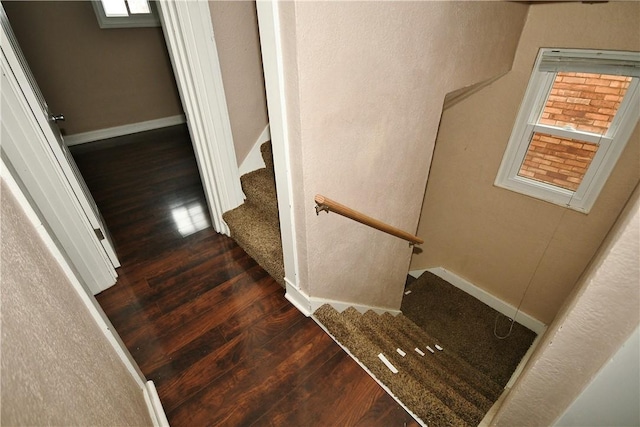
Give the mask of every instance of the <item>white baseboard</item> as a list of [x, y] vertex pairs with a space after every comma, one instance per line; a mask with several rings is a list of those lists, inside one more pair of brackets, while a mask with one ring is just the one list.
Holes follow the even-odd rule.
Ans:
[[105, 139], [127, 135], [150, 130], [182, 124], [187, 122], [184, 115], [177, 115], [168, 117], [130, 124], [103, 129], [70, 135], [63, 138], [67, 146], [71, 146]]
[[310, 301], [310, 297], [300, 290], [293, 285], [289, 280], [285, 278], [286, 289], [285, 298], [291, 302], [301, 313], [308, 317], [312, 314], [311, 306]]
[[416, 278], [426, 271], [432, 273], [479, 300], [499, 312], [510, 318], [515, 315], [514, 320], [539, 335], [547, 329], [544, 323], [523, 311], [517, 312], [517, 308], [513, 306], [451, 272], [441, 267], [427, 269], [410, 271], [409, 274]]
[[163, 408], [156, 389], [155, 384], [151, 380], [146, 382], [146, 386], [144, 390], [144, 394], [145, 400], [147, 404], [148, 409], [151, 420], [154, 427], [169, 427], [169, 423]]
[[321, 298], [311, 297], [295, 287], [285, 278], [286, 286], [287, 284], [285, 298], [289, 300], [301, 312], [308, 317], [324, 304], [329, 304], [340, 313], [350, 307], [357, 309], [361, 314], [371, 310], [378, 314], [389, 313], [394, 316], [401, 314], [400, 310], [367, 305], [334, 300]]
[[252, 148], [239, 167], [239, 172], [241, 176], [245, 174], [265, 167], [265, 164], [261, 154], [260, 148], [263, 143], [268, 141], [271, 139], [270, 132], [270, 127], [268, 123], [258, 138]]

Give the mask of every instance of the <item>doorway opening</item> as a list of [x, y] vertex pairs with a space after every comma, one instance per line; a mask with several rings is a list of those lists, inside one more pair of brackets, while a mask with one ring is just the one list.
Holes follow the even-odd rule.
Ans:
[[[221, 219], [222, 212], [236, 207], [242, 200], [236, 164], [226, 108], [212, 109], [211, 104], [225, 107], [219, 64], [210, 64], [218, 60], [215, 46], [201, 46], [196, 50], [192, 48], [196, 40], [211, 38], [198, 36], [198, 31], [206, 33], [212, 32], [211, 22], [202, 17], [204, 13], [197, 8], [209, 7], [205, 4], [166, 2], [163, 6], [164, 21], [169, 28], [165, 27], [166, 42], [158, 28], [153, 35], [147, 31], [146, 49], [150, 39], [155, 39], [156, 62], [152, 72], [136, 72], [131, 68], [136, 61], [139, 69], [140, 61], [136, 60], [118, 62], [122, 49], [126, 53], [130, 48], [119, 29], [109, 34], [118, 40], [115, 52], [97, 48], [94, 44], [84, 45], [84, 53], [98, 53], [126, 70], [125, 75], [119, 74], [120, 80], [133, 80], [152, 92], [147, 91], [147, 104], [158, 100], [157, 92], [165, 92], [177, 102], [173, 102], [181, 113], [180, 100], [189, 117], [189, 128], [212, 222], [216, 231], [227, 234], [226, 224]], [[41, 74], [54, 88], [72, 95], [79, 93], [101, 97], [112, 101], [119, 93], [99, 92], [104, 85], [100, 82], [82, 90], [78, 90], [73, 84], [92, 76], [90, 66], [77, 60], [82, 54], [72, 56], [64, 66], [53, 67], [56, 55], [60, 55], [60, 39], [56, 38], [55, 43], [43, 52], [54, 56], [53, 61], [45, 55], [34, 58], [40, 58]], [[72, 11], [67, 10], [57, 19], [51, 19], [52, 11], [40, 9], [23, 14], [27, 21], [38, 15], [43, 22], [42, 26], [24, 25], [30, 31], [22, 39], [38, 43], [31, 30], [35, 27], [49, 28], [45, 24], [58, 21], [67, 26], [72, 22], [78, 22], [83, 32], [89, 27], [92, 35], [80, 39], [90, 39], [100, 34], [91, 6], [88, 2], [50, 2], [42, 3], [20, 2], [8, 2], [12, 24], [19, 28], [20, 15], [16, 15], [15, 8], [30, 7], [43, 7], [80, 8], [74, 11], [83, 15], [84, 19], [75, 19]], [[81, 69], [71, 80], [72, 84], [65, 85], [50, 76], [49, 71], [63, 72], [63, 78], [67, 63], [78, 64]], [[214, 81], [214, 88], [208, 87], [202, 89], [203, 81], [190, 73], [185, 77], [184, 70], [195, 69], [194, 60], [202, 61], [207, 59], [210, 66], [208, 75], [206, 68], [198, 64], [198, 70]], [[149, 112], [140, 98], [131, 96], [137, 90], [130, 90], [124, 97], [127, 107], [138, 106], [138, 120]], [[180, 19], [193, 20], [194, 16], [200, 17], [202, 22], [192, 22], [189, 34], [181, 33]], [[172, 87], [164, 91], [158, 89], [159, 69], [164, 70], [165, 81], [170, 80]], [[181, 96], [178, 96], [167, 52], [167, 47], [175, 59], [173, 65]], [[99, 108], [93, 112], [93, 119], [100, 121], [111, 115]], [[115, 116], [124, 113], [112, 105], [111, 111]], [[131, 111], [124, 111], [126, 120], [131, 122]], [[78, 111], [83, 112], [83, 105], [81, 101]], [[67, 113], [67, 119], [78, 114]], [[77, 39], [77, 33], [70, 36]], [[155, 120], [141, 122], [147, 124]], [[197, 58], [192, 54], [197, 51]], [[191, 53], [183, 51], [190, 49]], [[100, 107], [100, 102], [94, 103]], [[105, 71], [98, 67], [100, 72]]]

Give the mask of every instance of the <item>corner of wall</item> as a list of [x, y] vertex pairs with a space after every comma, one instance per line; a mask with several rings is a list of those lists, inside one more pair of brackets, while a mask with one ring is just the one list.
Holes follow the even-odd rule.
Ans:
[[[593, 377], [618, 350], [640, 324], [639, 301], [637, 286], [640, 276], [640, 249], [637, 236], [640, 232], [640, 187], [636, 186], [634, 192], [610, 233], [580, 280], [573, 294], [567, 301], [543, 338], [539, 347], [530, 360], [490, 425], [507, 426], [526, 423], [538, 425], [551, 425], [562, 415]], [[535, 409], [530, 402], [536, 402]]]
[[263, 143], [270, 141], [271, 137], [269, 124], [267, 124], [264, 129], [255, 142], [246, 157], [244, 158], [239, 166], [239, 172], [240, 176], [258, 169], [266, 167], [262, 157], [260, 148]]

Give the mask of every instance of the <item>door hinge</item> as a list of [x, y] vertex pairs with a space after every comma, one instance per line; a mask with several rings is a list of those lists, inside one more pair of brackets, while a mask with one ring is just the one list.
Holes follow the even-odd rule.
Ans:
[[99, 240], [104, 240], [105, 238], [105, 237], [101, 229], [97, 228], [98, 229], [94, 229], [96, 236]]

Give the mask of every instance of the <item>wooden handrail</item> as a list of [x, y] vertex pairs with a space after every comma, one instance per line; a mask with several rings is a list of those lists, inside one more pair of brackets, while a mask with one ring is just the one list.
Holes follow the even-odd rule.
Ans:
[[318, 206], [316, 206], [316, 211], [319, 215], [320, 210], [331, 211], [349, 218], [363, 224], [408, 241], [412, 244], [416, 244], [419, 245], [424, 243], [424, 240], [405, 231], [399, 229], [362, 213], [341, 204], [321, 195], [315, 195], [315, 201]]

